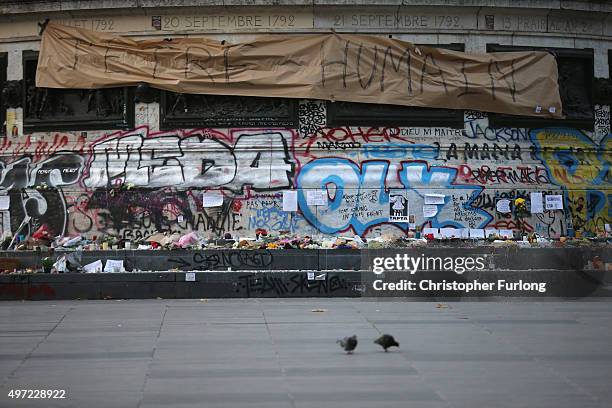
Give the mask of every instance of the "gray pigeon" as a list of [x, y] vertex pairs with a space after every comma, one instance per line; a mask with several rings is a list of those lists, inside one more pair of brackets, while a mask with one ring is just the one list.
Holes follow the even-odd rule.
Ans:
[[399, 347], [399, 343], [395, 340], [393, 336], [388, 334], [383, 334], [383, 335], [374, 341], [374, 343], [378, 344], [383, 347], [383, 348], [385, 352], [389, 351], [387, 349], [391, 347]]
[[344, 339], [340, 339], [335, 343], [340, 344], [340, 345], [347, 353], [348, 354], [352, 354], [353, 350], [356, 348], [358, 343], [356, 334], [350, 337], [345, 337]]

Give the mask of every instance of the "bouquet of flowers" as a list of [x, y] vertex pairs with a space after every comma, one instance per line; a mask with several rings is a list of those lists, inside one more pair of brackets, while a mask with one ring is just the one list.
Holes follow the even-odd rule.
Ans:
[[516, 216], [520, 230], [524, 233], [524, 223], [523, 219], [531, 215], [527, 208], [527, 204], [524, 198], [519, 197], [514, 200], [514, 212]]
[[515, 213], [518, 218], [525, 218], [529, 216], [530, 214], [527, 208], [526, 200], [523, 198], [518, 197], [514, 201], [514, 205]]

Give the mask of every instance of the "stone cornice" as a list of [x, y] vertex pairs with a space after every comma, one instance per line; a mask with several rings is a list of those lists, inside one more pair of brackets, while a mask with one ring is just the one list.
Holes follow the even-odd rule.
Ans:
[[592, 12], [612, 12], [612, 2], [605, 0], [462, 0], [312, 0], [308, 1], [298, 0], [91, 0], [87, 1], [71, 0], [48, 1], [42, 0], [0, 0], [0, 15], [19, 15], [35, 13], [68, 12], [103, 10], [124, 10], [128, 9], [132, 12], [139, 9], [144, 13], [151, 9], [170, 7], [174, 9], [188, 7], [253, 6], [350, 6], [358, 5], [369, 6], [434, 6], [457, 7], [488, 7], [522, 9], [574, 10]]

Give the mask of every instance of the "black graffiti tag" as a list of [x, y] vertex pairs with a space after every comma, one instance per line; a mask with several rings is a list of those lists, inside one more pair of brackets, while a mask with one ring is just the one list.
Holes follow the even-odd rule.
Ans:
[[195, 252], [190, 259], [180, 258], [169, 258], [168, 261], [175, 264], [180, 268], [208, 270], [224, 270], [228, 268], [236, 269], [245, 268], [254, 269], [265, 268], [271, 265], [273, 261], [273, 255], [271, 251], [267, 250], [249, 251], [251, 250], [230, 250], [232, 251], [204, 252]]
[[344, 279], [337, 275], [326, 275], [324, 280], [307, 280], [307, 272], [288, 275], [287, 277], [282, 275], [252, 274], [242, 275], [238, 277], [238, 281], [234, 284], [237, 293], [244, 293], [248, 297], [269, 295], [279, 296], [322, 295], [326, 295], [343, 290], [347, 290], [348, 285]]

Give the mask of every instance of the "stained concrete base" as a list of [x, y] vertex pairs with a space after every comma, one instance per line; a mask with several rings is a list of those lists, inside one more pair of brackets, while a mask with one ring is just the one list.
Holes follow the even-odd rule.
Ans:
[[[288, 407], [423, 407], [427, 408], [520, 407], [608, 407], [612, 405], [612, 348], [612, 302], [608, 300], [588, 301], [502, 302], [464, 302], [442, 303], [397, 299], [331, 299], [145, 300], [3, 302], [0, 306], [0, 407], [198, 407], [265, 408]], [[6, 394], [12, 389], [66, 389], [66, 400], [10, 400]], [[402, 346], [386, 354], [371, 341], [382, 333], [392, 333]], [[338, 337], [356, 334], [360, 342], [354, 355], [345, 355], [334, 342]]]

